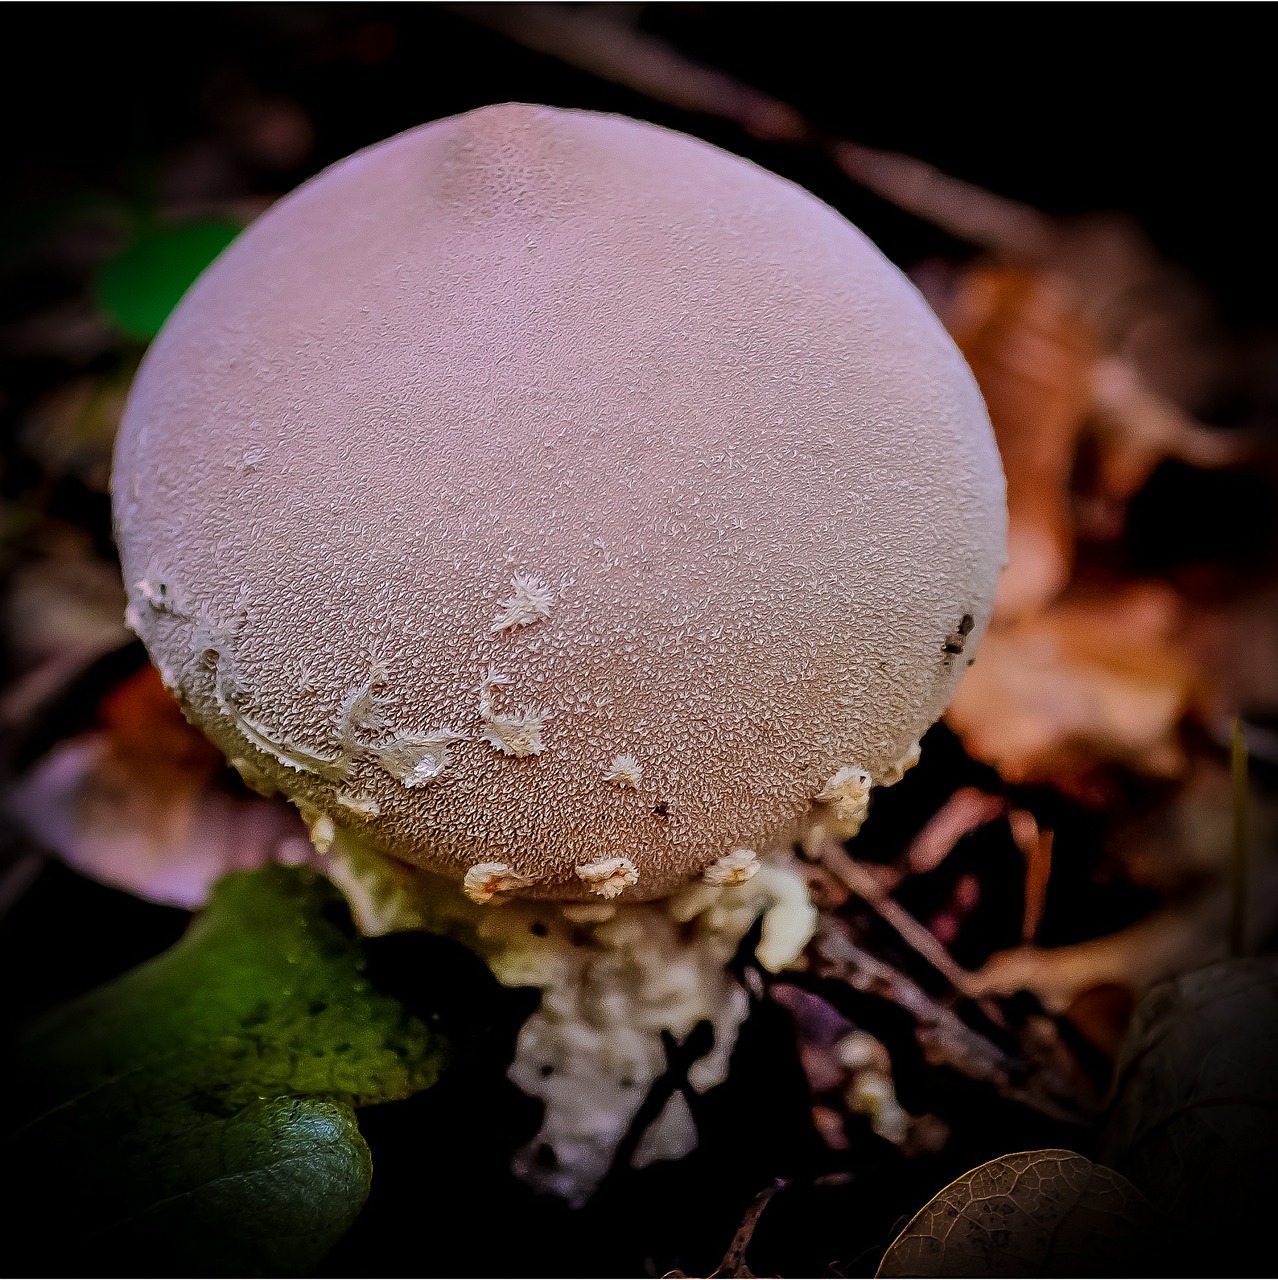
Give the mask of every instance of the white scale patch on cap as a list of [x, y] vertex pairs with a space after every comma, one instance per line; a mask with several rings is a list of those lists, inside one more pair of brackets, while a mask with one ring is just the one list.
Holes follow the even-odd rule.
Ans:
[[171, 585], [159, 575], [152, 573], [134, 583], [134, 591], [154, 612], [174, 614], [178, 612], [177, 605]]
[[450, 729], [442, 728], [426, 735], [395, 734], [386, 742], [369, 750], [380, 765], [407, 788], [424, 786], [442, 774], [451, 762], [450, 745], [465, 740], [465, 736]]
[[615, 898], [626, 889], [638, 883], [639, 873], [633, 862], [625, 857], [613, 857], [576, 867], [576, 875], [598, 896], [608, 899]]
[[380, 805], [374, 798], [342, 792], [335, 795], [335, 802], [345, 810], [360, 818], [374, 818], [380, 815]]
[[529, 709], [517, 715], [495, 715], [488, 720], [480, 735], [481, 740], [493, 746], [506, 755], [520, 757], [540, 754], [545, 748], [541, 735], [545, 717], [541, 712], [535, 709]]
[[506, 864], [498, 862], [487, 862], [474, 865], [466, 873], [463, 879], [463, 890], [470, 899], [480, 905], [488, 904], [499, 894], [515, 890], [527, 884], [527, 880]]
[[537, 708], [528, 708], [513, 714], [498, 714], [493, 709], [492, 696], [494, 688], [510, 683], [510, 677], [494, 672], [490, 666], [481, 680], [479, 699], [480, 718], [485, 723], [479, 739], [508, 756], [523, 757], [540, 754], [545, 748], [541, 735], [547, 715]]
[[917, 764], [920, 758], [921, 750], [919, 742], [915, 742], [897, 761], [880, 775], [876, 780], [878, 786], [892, 786], [901, 780], [907, 772]]
[[516, 573], [511, 579], [512, 597], [501, 602], [502, 612], [496, 617], [491, 628], [495, 634], [543, 621], [549, 617], [555, 600], [553, 593], [544, 581], [531, 574]]
[[866, 770], [852, 766], [845, 766], [837, 771], [815, 798], [819, 801], [832, 805], [835, 817], [842, 823], [859, 824], [867, 816], [872, 777]]
[[631, 754], [623, 754], [616, 757], [603, 775], [604, 780], [624, 788], [637, 789], [642, 779], [643, 769], [636, 757]]
[[703, 874], [703, 880], [708, 884], [714, 886], [724, 886], [745, 884], [758, 872], [760, 865], [758, 855], [752, 850], [741, 848], [734, 850], [709, 866]]

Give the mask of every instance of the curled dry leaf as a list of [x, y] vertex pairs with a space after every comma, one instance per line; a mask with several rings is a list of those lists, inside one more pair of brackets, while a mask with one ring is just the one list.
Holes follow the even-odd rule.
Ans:
[[1129, 363], [1111, 355], [1098, 360], [1092, 368], [1090, 388], [1092, 405], [1091, 427], [1098, 444], [1098, 482], [1102, 493], [1112, 500], [1126, 500], [1133, 496], [1162, 460], [1172, 458], [1205, 470], [1226, 467], [1241, 461], [1245, 444], [1232, 436], [1203, 427], [1174, 402], [1152, 390]]
[[1019, 991], [1032, 991], [1048, 1011], [1061, 1014], [1081, 995], [1100, 986], [1119, 985], [1139, 993], [1157, 982], [1221, 951], [1228, 903], [1222, 893], [1191, 905], [1159, 910], [1129, 928], [1081, 943], [1051, 948], [1023, 947], [995, 954], [970, 980], [972, 989], [988, 995], [1007, 996]]
[[[1156, 777], [1178, 777], [1186, 764], [1177, 729], [1191, 706], [1205, 700], [1208, 666], [1192, 663], [1187, 643], [1192, 620], [1186, 604], [1167, 586], [1139, 583], [1086, 595], [1069, 593], [1077, 535], [1114, 538], [1121, 532], [1126, 505], [1162, 459], [1173, 456], [1197, 467], [1223, 467], [1239, 460], [1242, 446], [1198, 425], [1174, 400], [1154, 390], [1119, 348], [1128, 339], [1127, 316], [1103, 288], [1106, 275], [1084, 261], [1088, 252], [1114, 257], [1113, 237], [1098, 233], [1050, 267], [1048, 253], [1036, 264], [979, 262], [930, 294], [971, 365], [987, 401], [1007, 476], [1009, 517], [1008, 564], [999, 587], [994, 622], [948, 716], [969, 751], [1015, 782], [1051, 783], [1084, 800], [1097, 800], [1096, 767], [1114, 763]], [[1084, 445], [1090, 450], [1088, 493], [1075, 489]], [[1130, 245], [1124, 252], [1142, 265], [1133, 278], [1146, 281], [1151, 269]]]
[[[1156, 891], [1165, 904], [1137, 922], [1111, 934], [1068, 945], [1045, 948], [1026, 946], [994, 954], [969, 980], [971, 990], [990, 996], [1005, 996], [1021, 990], [1031, 991], [1050, 1012], [1067, 1014], [1078, 1024], [1090, 1022], [1101, 1008], [1112, 1011], [1101, 1018], [1100, 1039], [1113, 1049], [1113, 1027], [1125, 1022], [1132, 1001], [1157, 983], [1224, 958], [1232, 892], [1229, 879], [1233, 855], [1234, 821], [1232, 782], [1225, 767], [1201, 759], [1173, 799], [1113, 831], [1107, 843], [1109, 856], [1126, 879]], [[1248, 802], [1253, 854], [1249, 877], [1247, 937], [1268, 937], [1278, 925], [1278, 867], [1272, 855], [1278, 830], [1278, 809], [1262, 789], [1253, 787]]]
[[1202, 678], [1181, 652], [1178, 637], [1184, 626], [1184, 607], [1173, 591], [1155, 583], [1138, 583], [1123, 588], [1069, 598], [1013, 626], [990, 630], [946, 717], [972, 755], [995, 766], [1006, 779], [1019, 783], [1050, 783], [1087, 802], [1103, 798], [1096, 775], [1098, 766], [1113, 762], [1154, 777], [1177, 778], [1187, 765], [1178, 734], [1182, 719], [1201, 698]]
[[1151, 1204], [1124, 1177], [1069, 1150], [1050, 1149], [1012, 1154], [987, 1162], [951, 1183], [918, 1212], [885, 1253], [878, 1276], [964, 1276], [968, 1277], [1087, 1276], [1148, 1274], [1157, 1219]]
[[[1155, 776], [1176, 777], [1185, 765], [1175, 732], [1194, 695], [1201, 700], [1212, 666], [1189, 661], [1190, 610], [1172, 589], [1139, 583], [1087, 598], [1069, 596], [1077, 538], [1101, 541], [1121, 536], [1127, 505], [1162, 460], [1173, 458], [1202, 469], [1239, 463], [1252, 445], [1201, 426], [1181, 405], [1212, 382], [1208, 368], [1178, 382], [1166, 370], [1168, 351], [1182, 351], [1202, 317], [1184, 287], [1159, 284], [1168, 268], [1151, 256], [1139, 233], [1100, 220], [1060, 226], [1032, 252], [1023, 245], [1001, 262], [981, 261], [948, 278], [925, 272], [920, 280], [974, 370], [990, 411], [1007, 477], [1009, 519], [1008, 556], [990, 632], [950, 714], [968, 749], [1016, 782], [1048, 782], [1087, 800], [1093, 766], [1113, 763]], [[1161, 371], [1161, 391], [1141, 371], [1145, 366]]]

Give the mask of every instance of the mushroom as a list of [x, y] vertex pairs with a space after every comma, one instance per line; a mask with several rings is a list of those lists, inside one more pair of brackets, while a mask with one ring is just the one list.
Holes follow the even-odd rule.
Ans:
[[[720, 1082], [749, 998], [727, 966], [761, 915], [760, 964], [778, 970], [802, 950], [816, 922], [803, 879], [775, 852], [808, 827], [849, 836], [865, 816], [872, 786], [898, 780], [956, 687], [989, 615], [1005, 539], [1003, 475], [979, 393], [959, 354], [914, 288], [859, 232], [809, 193], [701, 141], [620, 117], [506, 104], [417, 128], [337, 164], [273, 207], [215, 262], [179, 306], [143, 361], [121, 428], [113, 481], [130, 619], [186, 711], [257, 789], [279, 789], [299, 807], [366, 929], [428, 927], [464, 935], [505, 983], [540, 986], [544, 1000], [520, 1033], [511, 1078], [546, 1103], [541, 1131], [515, 1164], [534, 1184], [580, 1203], [602, 1176], [664, 1061], [662, 1032], [681, 1040], [708, 1019], [716, 1040], [687, 1076], [694, 1091]], [[690, 1112], [677, 1092], [635, 1150], [636, 1161], [678, 1155], [696, 1140]]]
[[952, 694], [986, 623], [1004, 551], [1004, 478], [979, 393], [961, 357], [911, 284], [853, 227], [809, 193], [734, 156], [676, 132], [613, 116], [504, 104], [420, 127], [345, 159], [279, 202], [216, 261], [181, 303], [147, 355], [130, 398], [117, 448], [113, 493], [131, 619], [187, 713], [233, 760], [295, 801], [323, 844], [344, 830], [394, 858], [450, 876], [479, 903], [521, 897], [606, 903], [657, 899], [696, 879], [728, 885], [816, 807], [852, 830], [876, 781], [897, 776]]

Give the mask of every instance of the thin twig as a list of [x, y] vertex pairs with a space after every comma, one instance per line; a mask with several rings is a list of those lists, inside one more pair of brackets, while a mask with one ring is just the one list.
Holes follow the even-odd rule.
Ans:
[[970, 990], [970, 975], [956, 963], [932, 933], [885, 893], [872, 874], [865, 868], [852, 860], [836, 840], [827, 837], [819, 846], [820, 863], [848, 889], [866, 902], [896, 931], [898, 935], [941, 974], [957, 992], [967, 995]]
[[789, 1185], [789, 1181], [779, 1179], [770, 1187], [758, 1193], [748, 1209], [720, 1265], [709, 1274], [711, 1278], [728, 1277], [738, 1280], [752, 1275], [745, 1263], [745, 1256], [761, 1216], [775, 1194]]
[[632, 29], [611, 12], [613, 6], [588, 7], [553, 3], [446, 3], [441, 7], [542, 54], [546, 54], [586, 72], [682, 110], [730, 119], [756, 138], [773, 141], [802, 142], [812, 131], [802, 115], [793, 107], [725, 73], [687, 57], [658, 37]]
[[901, 861], [908, 874], [924, 874], [937, 869], [954, 850], [962, 839], [1004, 815], [1008, 808], [1006, 799], [971, 786], [964, 786], [955, 791], [927, 821], [911, 840]]
[[929, 1062], [952, 1067], [972, 1079], [995, 1085], [1001, 1094], [1063, 1123], [1079, 1124], [1081, 1119], [1077, 1110], [1063, 1103], [1041, 1080], [1028, 1059], [1011, 1056], [948, 1009], [938, 1003], [902, 973], [854, 945], [845, 922], [826, 916], [809, 950], [809, 972], [817, 977], [837, 978], [854, 989], [886, 999], [912, 1014], [916, 1022], [916, 1037]]
[[837, 977], [856, 990], [877, 995], [904, 1008], [917, 1022], [919, 1038], [933, 1060], [951, 1065], [971, 1078], [1004, 1085], [1011, 1075], [1023, 1070], [1026, 1064], [1013, 1058], [946, 1008], [896, 969], [854, 944], [845, 922], [826, 916], [811, 947], [809, 972], [819, 977]]
[[1030, 206], [988, 191], [976, 185], [954, 177], [914, 157], [842, 140], [829, 144], [828, 153], [845, 175], [898, 207], [942, 228], [954, 237], [1015, 258], [1031, 261], [1048, 261], [1058, 237], [1053, 219]]
[[676, 108], [731, 120], [753, 137], [822, 149], [849, 178], [911, 213], [939, 225], [957, 237], [1016, 257], [1039, 261], [1049, 257], [1057, 239], [1054, 221], [1037, 210], [946, 174], [917, 159], [826, 135], [796, 107], [724, 72], [694, 60], [660, 38], [625, 24], [605, 6], [593, 7], [552, 3], [446, 3], [441, 7], [542, 54]]
[[1051, 831], [1041, 831], [1032, 813], [1023, 809], [1014, 809], [1008, 815], [1013, 841], [1026, 859], [1026, 869], [1022, 931], [1022, 944], [1028, 946], [1033, 942], [1043, 913], [1051, 871], [1054, 836]]
[[1229, 934], [1229, 947], [1231, 956], [1238, 957], [1246, 954], [1249, 875], [1249, 838], [1248, 755], [1240, 718], [1235, 717], [1232, 728], [1231, 755], [1231, 767], [1233, 790], [1233, 854], [1231, 868], [1231, 904]]

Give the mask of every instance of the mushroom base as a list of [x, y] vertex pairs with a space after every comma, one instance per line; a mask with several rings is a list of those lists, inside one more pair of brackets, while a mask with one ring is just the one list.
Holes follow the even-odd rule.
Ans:
[[[418, 928], [455, 937], [483, 957], [502, 984], [540, 988], [542, 1002], [521, 1029], [508, 1078], [545, 1105], [542, 1126], [533, 1140], [514, 1154], [514, 1172], [539, 1191], [560, 1195], [575, 1207], [585, 1203], [608, 1171], [654, 1081], [666, 1070], [663, 1031], [681, 1043], [702, 1020], [713, 1027], [713, 1045], [688, 1071], [687, 1086], [700, 1093], [725, 1080], [737, 1033], [749, 1011], [749, 996], [728, 967], [746, 933], [762, 917], [762, 935], [755, 954], [763, 967], [776, 972], [798, 957], [815, 929], [816, 917], [804, 880], [787, 854], [772, 855], [747, 883], [720, 887], [696, 883], [666, 899], [643, 903], [563, 904], [510, 899], [476, 906], [452, 882], [391, 861], [339, 829], [330, 843], [331, 874], [348, 894], [358, 925], [367, 935]], [[641, 1136], [630, 1160], [635, 1167], [685, 1155], [696, 1146], [696, 1126], [683, 1093], [678, 1090]]]

